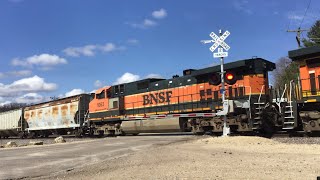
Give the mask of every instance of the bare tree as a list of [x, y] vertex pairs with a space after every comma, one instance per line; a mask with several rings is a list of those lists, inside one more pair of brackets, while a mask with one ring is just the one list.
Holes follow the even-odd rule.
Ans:
[[276, 63], [276, 68], [273, 72], [272, 74], [274, 78], [274, 87], [277, 89], [283, 90], [286, 83], [288, 85], [292, 79], [293, 80], [296, 82], [297, 82], [299, 73], [299, 67], [298, 63], [294, 62], [292, 62], [292, 60], [286, 57], [281, 57]]
[[27, 106], [27, 104], [23, 103], [9, 103], [11, 104], [6, 104], [2, 106], [0, 106], [0, 112], [4, 112], [12, 110], [21, 108]]

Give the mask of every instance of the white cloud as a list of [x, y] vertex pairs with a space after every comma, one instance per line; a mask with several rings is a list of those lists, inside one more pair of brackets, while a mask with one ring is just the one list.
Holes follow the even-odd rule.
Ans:
[[158, 74], [152, 74], [154, 73], [148, 75], [144, 78], [164, 78], [162, 76]]
[[32, 71], [26, 70], [22, 70], [20, 71], [13, 71], [2, 73], [0, 73], [0, 78], [3, 78], [11, 76], [17, 77], [24, 76], [28, 76], [32, 74]]
[[120, 84], [127, 83], [139, 80], [140, 78], [140, 76], [138, 75], [133, 74], [128, 72], [125, 73], [120, 77], [116, 80], [117, 81], [112, 84]]
[[161, 9], [157, 11], [153, 11], [152, 14], [153, 17], [157, 19], [162, 19], [166, 17], [167, 15], [167, 13], [165, 9], [161, 8]]
[[43, 96], [40, 95], [36, 93], [30, 93], [26, 94], [15, 99], [16, 102], [19, 103], [25, 103], [29, 104], [34, 103], [39, 103], [43, 101], [44, 100]]
[[94, 83], [94, 86], [98, 88], [102, 87], [103, 85], [103, 84], [100, 80], [96, 80]]
[[301, 15], [289, 14], [288, 17], [288, 19], [295, 20], [302, 20], [303, 19], [303, 15]]
[[94, 52], [97, 48], [97, 46], [95, 45], [85, 45], [87, 46], [79, 47], [69, 47], [63, 50], [64, 53], [69, 56], [75, 57], [79, 57], [80, 55], [87, 56], [94, 56], [95, 54], [95, 52]]
[[[319, 19], [320, 15], [320, 13], [317, 8], [312, 8], [312, 6], [310, 6], [310, 7], [306, 14], [305, 14], [305, 10], [293, 11], [286, 13], [286, 16], [291, 24], [295, 26], [301, 26], [299, 25], [306, 27], [311, 26], [315, 21]], [[305, 15], [305, 17], [303, 16]], [[303, 22], [301, 21], [303, 20]], [[301, 23], [302, 22], [302, 25]]]
[[44, 54], [39, 54], [41, 55], [36, 55], [32, 56], [22, 59], [16, 58], [11, 61], [11, 64], [14, 66], [20, 66], [27, 67], [31, 68], [35, 66], [42, 68], [50, 68], [57, 65], [62, 64], [67, 64], [67, 60], [56, 55]]
[[28, 70], [22, 70], [20, 71], [12, 71], [7, 73], [8, 75], [15, 76], [28, 76], [32, 74], [32, 71]]
[[129, 44], [136, 45], [134, 44], [139, 44], [139, 40], [135, 39], [128, 39], [127, 42]]
[[124, 50], [126, 48], [122, 46], [119, 46], [119, 47], [112, 43], [107, 43], [104, 45], [86, 45], [82, 47], [69, 47], [63, 50], [64, 53], [68, 56], [76, 57], [83, 56], [88, 56], [88, 57], [97, 55], [96, 54], [96, 53], [101, 52], [108, 53], [120, 50]]
[[65, 97], [73, 96], [76, 95], [80, 94], [85, 93], [85, 91], [81, 89], [74, 89], [70, 91], [66, 93], [65, 92]]
[[158, 23], [154, 21], [149, 19], [144, 19], [143, 22], [139, 23], [125, 23], [127, 24], [134, 28], [146, 29], [152, 27], [156, 26], [157, 24]]
[[12, 83], [7, 85], [0, 83], [0, 96], [10, 97], [25, 93], [37, 92], [52, 91], [56, 90], [57, 89], [57, 85], [54, 83], [49, 83], [45, 82], [43, 78], [39, 78], [41, 77], [35, 75], [35, 76], [29, 78], [25, 78], [15, 81]]
[[143, 26], [146, 27], [151, 27], [156, 25], [158, 24], [154, 21], [149, 19], [145, 19], [143, 22]]
[[244, 12], [249, 15], [253, 14], [252, 10], [250, 10], [248, 6], [249, 2], [250, 1], [244, 0], [237, 0], [233, 2], [233, 6], [236, 10]]
[[100, 49], [104, 52], [111, 52], [116, 50], [116, 46], [112, 43], [108, 43], [102, 46], [100, 46]]

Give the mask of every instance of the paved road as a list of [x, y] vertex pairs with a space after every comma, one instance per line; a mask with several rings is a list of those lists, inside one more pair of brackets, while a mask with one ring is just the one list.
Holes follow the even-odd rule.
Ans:
[[126, 136], [111, 138], [96, 139], [62, 144], [55, 144], [42, 146], [24, 147], [9, 149], [0, 149], [0, 179], [28, 178], [46, 176], [54, 173], [58, 173], [64, 171], [68, 171], [78, 167], [81, 167], [114, 158], [125, 156], [136, 151], [142, 150], [154, 145], [168, 144], [193, 138], [194, 136], [173, 134], [168, 135], [152, 134], [154, 135]]

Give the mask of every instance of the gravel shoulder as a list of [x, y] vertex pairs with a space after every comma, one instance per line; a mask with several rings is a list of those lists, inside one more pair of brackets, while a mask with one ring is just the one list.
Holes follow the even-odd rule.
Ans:
[[301, 144], [283, 143], [275, 140], [258, 137], [229, 137], [225, 138], [217, 137], [207, 137], [199, 139], [165, 145], [156, 146], [121, 157], [116, 158], [100, 163], [77, 169], [61, 174], [55, 176], [47, 177], [47, 179], [316, 179], [320, 174], [320, 170], [318, 166], [320, 162], [320, 144]]

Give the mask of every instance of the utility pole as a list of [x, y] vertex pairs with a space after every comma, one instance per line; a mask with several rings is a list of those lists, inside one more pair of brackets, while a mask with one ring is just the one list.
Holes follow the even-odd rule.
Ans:
[[287, 32], [296, 32], [297, 33], [296, 38], [298, 45], [299, 48], [301, 48], [301, 34], [303, 31], [307, 31], [310, 29], [302, 29], [299, 27], [298, 29], [294, 30], [287, 30]]

